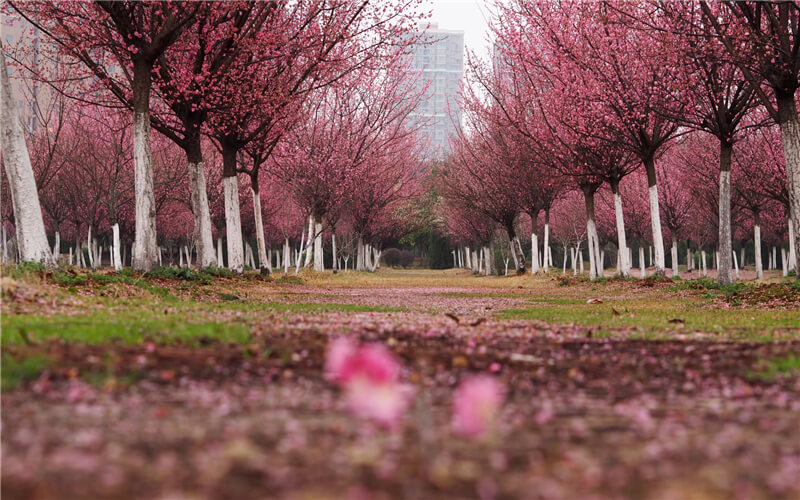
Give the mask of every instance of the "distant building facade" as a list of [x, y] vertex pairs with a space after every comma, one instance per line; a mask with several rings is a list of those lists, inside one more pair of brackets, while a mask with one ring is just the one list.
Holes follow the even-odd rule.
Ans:
[[456, 124], [461, 122], [461, 110], [457, 98], [464, 72], [464, 31], [459, 31], [439, 29], [437, 24], [433, 23], [424, 32], [424, 41], [415, 47], [413, 55], [413, 64], [415, 71], [421, 71], [420, 86], [428, 85], [425, 98], [414, 114], [415, 119], [426, 122], [420, 133], [428, 139], [428, 151], [429, 159], [437, 159], [445, 157], [449, 152], [448, 139], [455, 134]]

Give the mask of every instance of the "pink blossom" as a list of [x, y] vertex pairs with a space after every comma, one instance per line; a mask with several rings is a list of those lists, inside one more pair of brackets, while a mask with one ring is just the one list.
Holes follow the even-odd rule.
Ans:
[[502, 386], [495, 378], [484, 375], [477, 375], [464, 380], [456, 391], [453, 398], [453, 417], [452, 424], [455, 432], [470, 438], [480, 437], [493, 426], [504, 397], [504, 390]]
[[344, 389], [346, 401], [351, 412], [361, 418], [373, 420], [388, 427], [394, 426], [402, 417], [413, 393], [413, 389], [407, 385], [399, 383], [400, 365], [394, 355], [381, 344], [358, 345], [347, 338], [339, 338], [329, 346], [326, 356], [325, 371], [326, 377]]

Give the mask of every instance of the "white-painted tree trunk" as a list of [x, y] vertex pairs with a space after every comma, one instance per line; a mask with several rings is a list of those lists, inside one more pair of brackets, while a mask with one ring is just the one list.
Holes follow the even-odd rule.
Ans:
[[563, 264], [562, 274], [565, 274], [566, 272], [567, 260], [567, 247], [568, 246], [564, 245], [563, 250], [563, 260], [562, 264]]
[[302, 263], [303, 254], [304, 250], [304, 245], [308, 246], [307, 245], [304, 240], [305, 238], [305, 234], [304, 229], [301, 233], [301, 239], [299, 248], [296, 255], [295, 262], [296, 267], [295, 274], [298, 274]]
[[782, 263], [782, 274], [783, 278], [788, 276], [789, 269], [786, 249], [782, 247], [781, 249]]
[[583, 275], [585, 271], [584, 265], [584, 261], [582, 253], [582, 251], [579, 246], [576, 250], [576, 252], [579, 268], [579, 274]]
[[735, 278], [739, 280], [739, 269], [738, 260], [735, 251], [733, 251], [732, 254], [734, 267], [735, 273]]
[[508, 275], [508, 271], [509, 259], [507, 258], [504, 259], [505, 265], [505, 270], [504, 275], [506, 276]]
[[53, 259], [46, 235], [35, 177], [21, 124], [17, 115], [17, 111], [12, 94], [3, 46], [0, 45], [0, 126], [0, 149], [7, 176], [14, 217], [18, 250], [21, 261], [52, 263]]
[[478, 271], [477, 269], [478, 274], [481, 274], [483, 270], [484, 252], [483, 246], [478, 254]]
[[282, 253], [283, 259], [284, 274], [288, 274], [291, 263], [291, 249], [289, 239], [285, 237], [284, 248]]
[[234, 175], [223, 178], [223, 184], [225, 201], [226, 229], [228, 269], [235, 273], [241, 273], [244, 269], [244, 254], [239, 199], [238, 177]]
[[706, 252], [707, 251], [703, 250], [701, 251], [701, 255], [702, 273], [703, 277], [707, 277], [707, 261]]
[[531, 239], [531, 249], [532, 253], [531, 262], [531, 274], [538, 274], [540, 269], [539, 264], [538, 238], [537, 233], [532, 231]]
[[740, 257], [739, 259], [740, 267], [743, 268], [746, 266], [746, 253], [745, 248], [743, 245], [740, 250]]
[[158, 263], [159, 267], [163, 266], [162, 260], [163, 258], [163, 247], [159, 246], [158, 253]]
[[471, 270], [472, 266], [472, 261], [471, 256], [470, 249], [467, 245], [467, 247], [465, 247], [465, 267]]
[[797, 250], [796, 243], [795, 226], [793, 220], [789, 219], [788, 225], [789, 233], [789, 250], [788, 254], [789, 264], [789, 270], [794, 270], [798, 271], [796, 264], [796, 258]]
[[262, 211], [260, 194], [254, 191], [251, 186], [251, 193], [253, 200], [254, 217], [256, 238], [257, 242], [257, 250], [259, 257], [258, 259], [259, 263], [258, 267], [271, 273], [271, 260], [267, 254], [264, 232], [264, 228], [262, 216]]
[[605, 255], [605, 251], [601, 250], [600, 252], [600, 256], [597, 262], [598, 262], [598, 275], [602, 278], [604, 270]]
[[70, 245], [69, 250], [68, 265], [71, 266], [73, 265], [73, 249]]
[[215, 255], [210, 214], [203, 162], [193, 162], [189, 161], [189, 170], [190, 198], [194, 222], [194, 238], [197, 254], [197, 265], [201, 270], [215, 265], [215, 259], [218, 267], [222, 267]]
[[223, 250], [223, 244], [222, 237], [218, 236], [217, 241], [217, 267], [221, 268], [224, 267]]
[[308, 239], [306, 245], [306, 251], [305, 258], [304, 267], [310, 268], [312, 264], [312, 259], [313, 249], [312, 242], [315, 238], [315, 227], [313, 214], [309, 216]]
[[184, 267], [184, 256], [183, 252], [179, 247], [178, 251], [179, 255], [179, 267], [182, 268]]
[[490, 248], [487, 246], [483, 247], [484, 260], [485, 262], [484, 267], [485, 275], [488, 276], [492, 274], [492, 268], [493, 270], [492, 261], [492, 256]]
[[135, 237], [133, 249], [133, 268], [137, 271], [149, 271], [153, 269], [157, 260], [157, 242], [156, 213], [150, 137], [150, 127], [149, 110], [134, 111], [133, 136], [134, 175], [135, 191]]
[[[113, 262], [114, 268], [118, 271], [122, 269], [122, 263], [120, 251], [120, 237], [119, 224], [115, 223], [112, 227], [113, 237]], [[159, 266], [160, 264], [160, 250], [159, 248]]]
[[348, 269], [348, 261], [350, 257], [350, 255], [345, 255], [343, 261], [344, 259], [344, 270], [347, 271]]
[[92, 244], [92, 228], [90, 224], [88, 228], [87, 241], [87, 249], [88, 253], [89, 265], [93, 270], [96, 269], [93, 249]]
[[761, 251], [761, 230], [760, 226], [757, 222], [754, 226], [754, 249], [755, 257], [756, 279], [763, 279], [763, 265]]
[[61, 251], [60, 237], [60, 233], [57, 229], [54, 236], [54, 246], [52, 251], [53, 261], [57, 265], [59, 264]]
[[615, 218], [618, 240], [618, 244], [620, 264], [618, 272], [620, 276], [626, 277], [630, 277], [630, 265], [628, 261], [627, 248], [623, 208], [621, 197], [619, 193], [618, 186], [612, 186], [615, 210]]
[[548, 274], [549, 268], [552, 264], [552, 255], [550, 247], [549, 234], [549, 223], [546, 220], [544, 230], [544, 247], [545, 257], [543, 269], [544, 272]]
[[653, 245], [655, 249], [655, 270], [656, 274], [663, 274], [665, 271], [665, 261], [664, 248], [660, 218], [660, 211], [658, 199], [658, 190], [657, 185], [653, 185], [648, 188], [649, 205], [651, 218], [651, 226], [653, 238]]
[[653, 247], [651, 246], [648, 247], [649, 251], [649, 258], [648, 263], [649, 261], [649, 267], [652, 267], [653, 265]]
[[772, 270], [778, 269], [777, 268], [777, 249], [774, 245], [772, 248]]
[[672, 245], [671, 249], [672, 271], [672, 277], [679, 277], [679, 270], [678, 253], [677, 240], [673, 237]]
[[639, 263], [640, 269], [640, 278], [643, 279], [647, 277], [646, 270], [645, 255], [644, 248], [640, 245], [638, 248]]
[[692, 271], [694, 266], [693, 263], [692, 252], [690, 248], [689, 248], [687, 243], [686, 257], [687, 267], [687, 271]]
[[356, 271], [365, 271], [364, 254], [364, 245], [363, 238], [360, 234], [357, 241], [356, 264]]
[[332, 261], [333, 269], [337, 271], [340, 267], [336, 241], [335, 232], [332, 227], [331, 236], [331, 240], [333, 260]]
[[325, 270], [324, 265], [324, 259], [322, 235], [322, 225], [321, 221], [316, 221], [315, 224], [314, 251], [314, 270], [319, 272], [323, 272]]

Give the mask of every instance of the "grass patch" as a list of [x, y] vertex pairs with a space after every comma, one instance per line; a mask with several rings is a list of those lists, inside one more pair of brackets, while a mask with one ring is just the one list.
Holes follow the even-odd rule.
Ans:
[[755, 375], [759, 379], [771, 381], [783, 376], [800, 376], [800, 355], [792, 355], [787, 357], [765, 360], [760, 363], [760, 368]]
[[730, 336], [761, 340], [776, 330], [789, 329], [798, 329], [796, 336], [800, 336], [800, 316], [796, 311], [778, 310], [741, 310], [705, 308], [703, 301], [675, 301], [655, 298], [636, 300], [606, 300], [601, 304], [566, 304], [550, 303], [546, 305], [517, 309], [507, 309], [498, 311], [494, 314], [501, 319], [528, 320], [538, 320], [556, 324], [574, 324], [604, 328], [615, 328], [632, 327], [647, 332], [657, 332], [679, 329], [725, 334], [726, 339]]
[[46, 317], [31, 315], [25, 315], [4, 317], [2, 324], [3, 330], [2, 345], [26, 343], [25, 337], [34, 342], [51, 338], [59, 338], [69, 342], [81, 342], [96, 344], [112, 341], [134, 344], [149, 341], [161, 344], [181, 343], [198, 344], [206, 339], [213, 339], [221, 342], [244, 343], [250, 339], [249, 328], [242, 323], [188, 322], [185, 316], [176, 314], [164, 317], [153, 316], [149, 317], [141, 311], [129, 310], [120, 313], [99, 312], [84, 316], [70, 317]]
[[0, 386], [4, 391], [15, 388], [22, 384], [23, 382], [37, 378], [41, 373], [50, 363], [50, 359], [42, 355], [35, 355], [26, 357], [20, 360], [15, 359], [11, 356], [4, 353], [2, 357], [2, 365]]

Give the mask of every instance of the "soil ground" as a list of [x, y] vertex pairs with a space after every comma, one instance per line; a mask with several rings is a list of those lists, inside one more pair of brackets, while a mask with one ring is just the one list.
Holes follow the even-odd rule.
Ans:
[[[377, 273], [304, 274], [282, 278], [203, 276], [196, 273], [158, 276], [5, 271], [2, 310], [2, 494], [9, 499], [220, 499], [265, 498], [317, 499], [448, 498], [603, 499], [800, 499], [800, 288], [778, 278], [719, 289], [709, 280], [606, 280], [594, 283], [570, 276], [475, 277], [464, 271], [382, 270]], [[386, 345], [403, 363], [402, 379], [415, 387], [415, 397], [400, 427], [389, 431], [349, 416], [338, 389], [325, 380], [322, 369], [327, 342], [340, 335]], [[452, 434], [451, 395], [461, 379], [471, 373], [493, 373], [508, 390], [496, 430], [475, 442]]]

